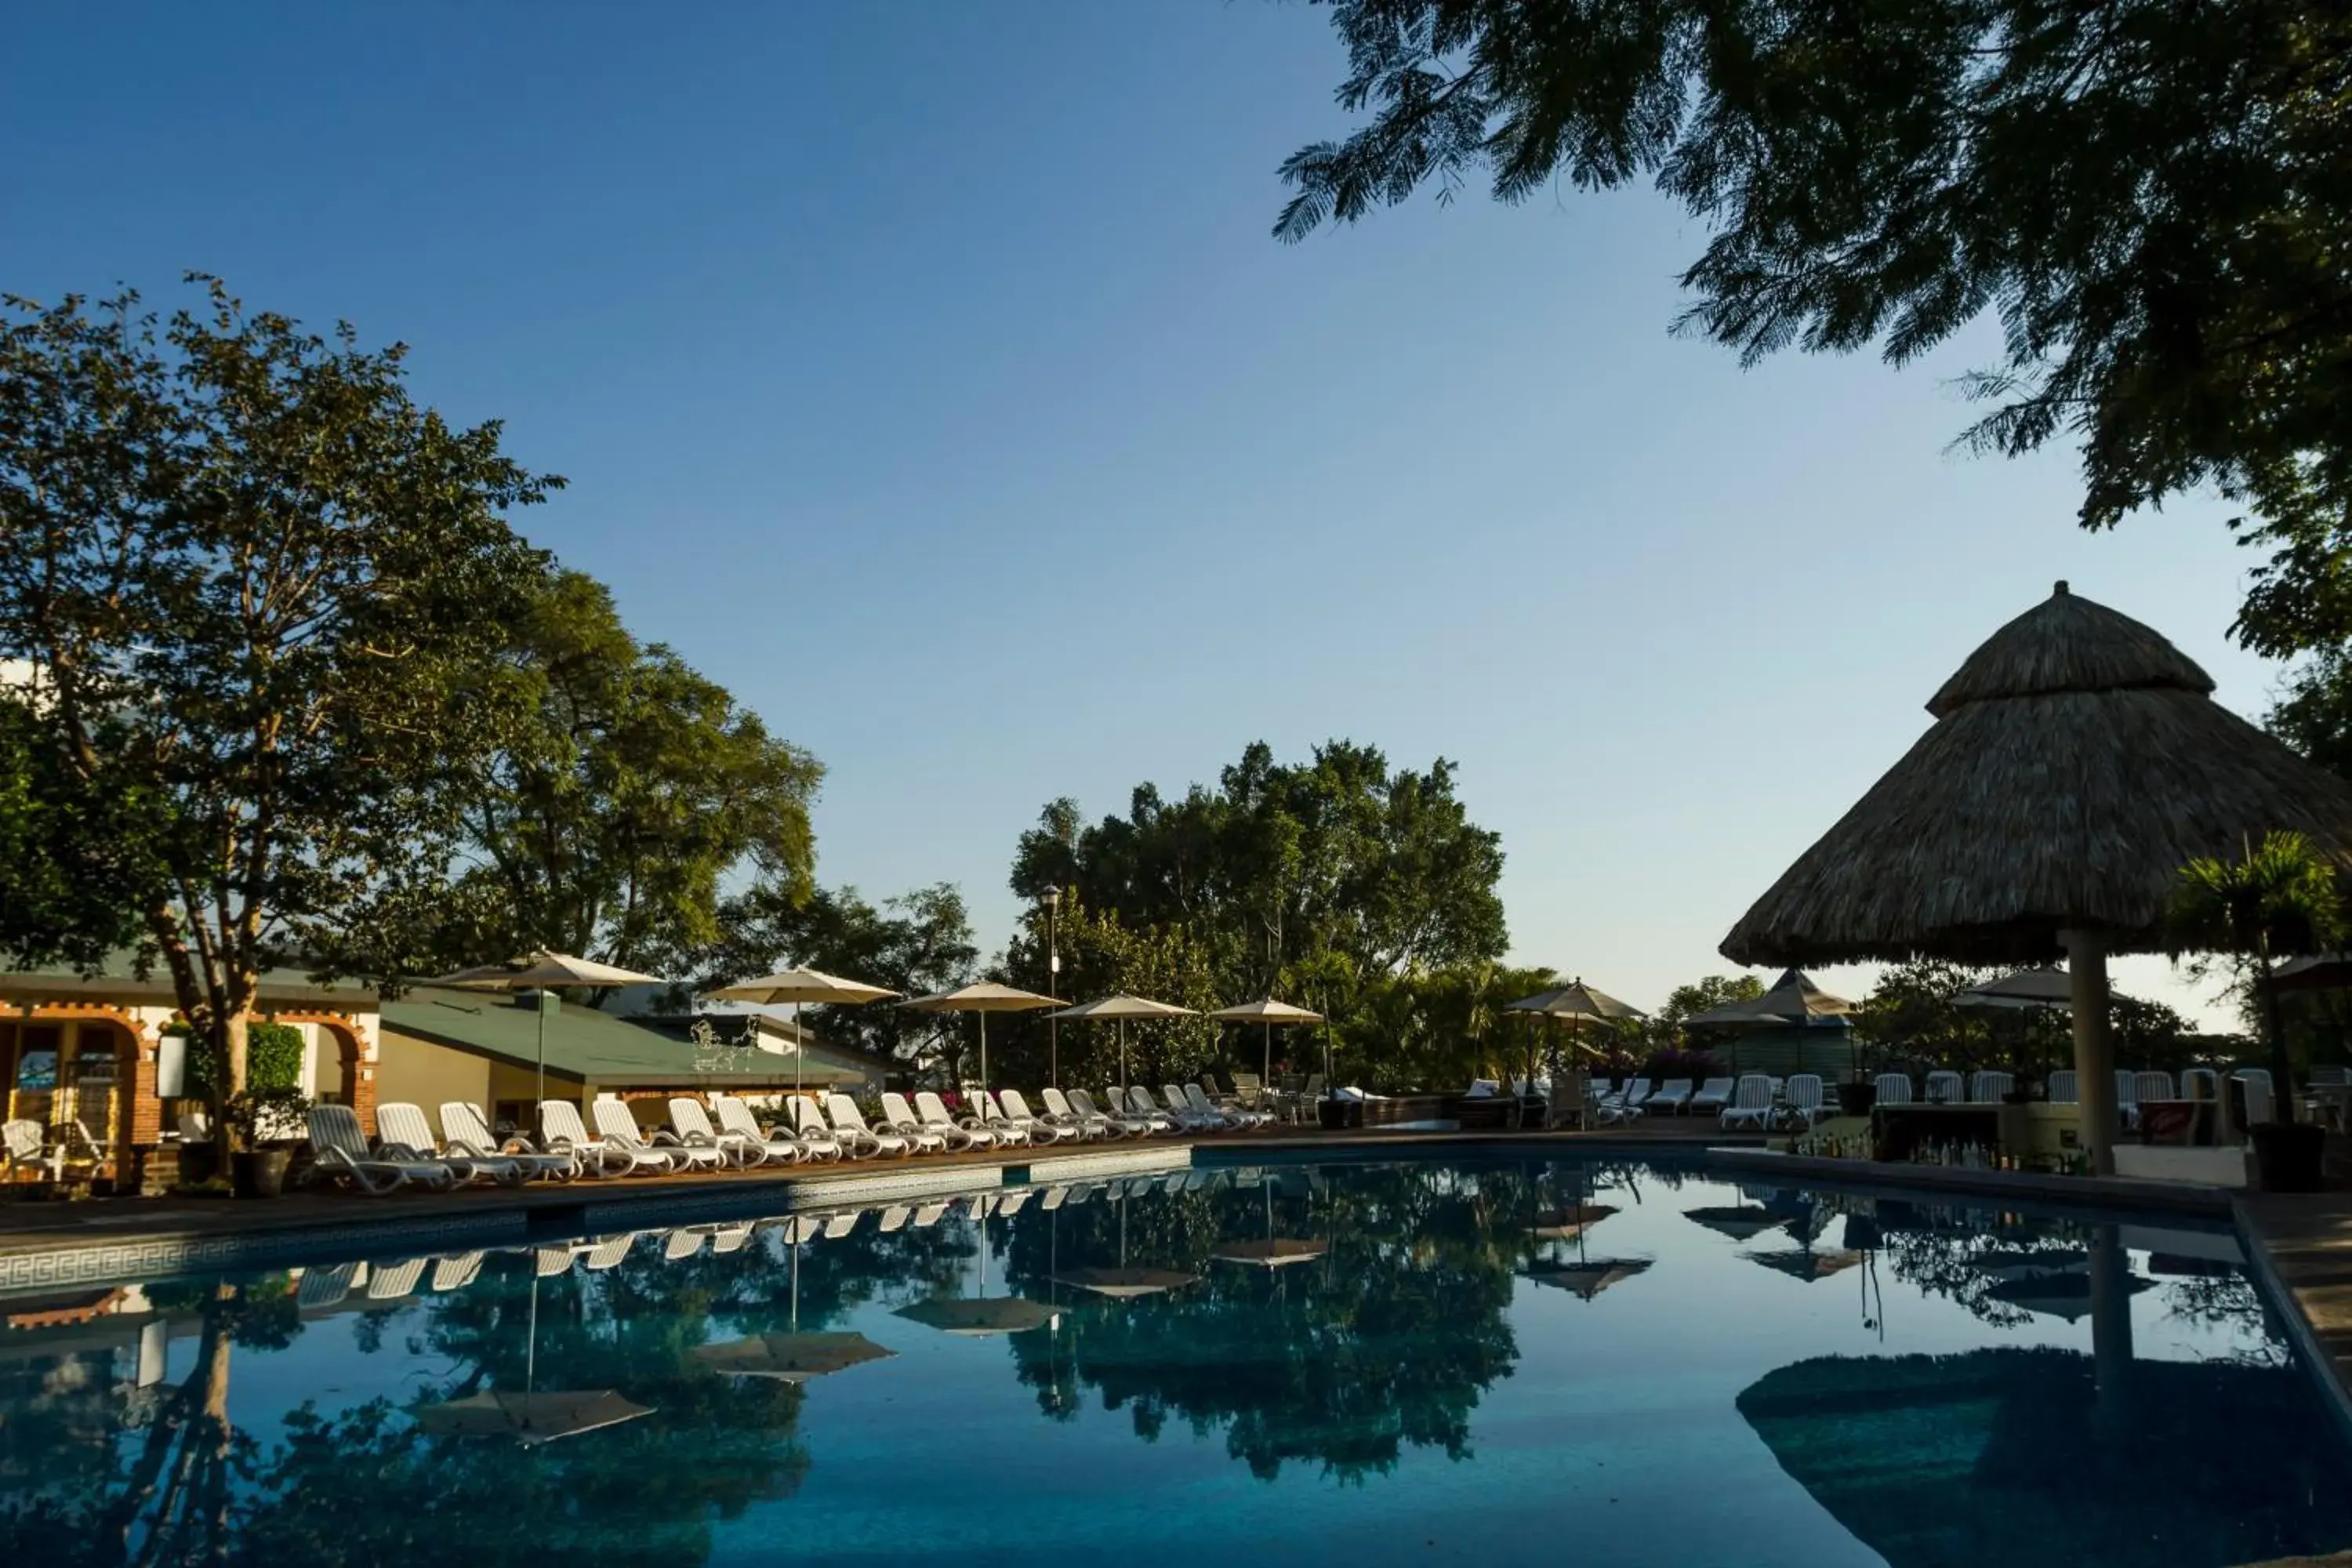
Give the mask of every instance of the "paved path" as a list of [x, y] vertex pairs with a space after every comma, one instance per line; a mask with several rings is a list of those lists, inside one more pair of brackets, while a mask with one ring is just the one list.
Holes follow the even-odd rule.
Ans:
[[2238, 1198], [2239, 1218], [2252, 1247], [2248, 1254], [2273, 1290], [2289, 1307], [2289, 1326], [2305, 1355], [2330, 1375], [2325, 1383], [2335, 1391], [2337, 1415], [2352, 1433], [2352, 1192], [2310, 1195], [2248, 1194]]

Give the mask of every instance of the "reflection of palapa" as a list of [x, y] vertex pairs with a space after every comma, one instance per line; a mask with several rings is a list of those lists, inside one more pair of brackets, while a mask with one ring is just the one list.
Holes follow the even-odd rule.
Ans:
[[1817, 1252], [1807, 1249], [1763, 1253], [1748, 1252], [1740, 1255], [1750, 1260], [1807, 1282], [1826, 1279], [1859, 1264], [1863, 1259], [1859, 1253], [1843, 1250]]
[[1223, 1242], [1210, 1256], [1217, 1260], [1276, 1268], [1320, 1258], [1328, 1251], [1328, 1244], [1321, 1240], [1283, 1237]]
[[1743, 1205], [1696, 1208], [1683, 1211], [1685, 1217], [1736, 1240], [1747, 1240], [1781, 1222], [1763, 1206]]
[[769, 1332], [740, 1340], [694, 1347], [688, 1353], [710, 1371], [730, 1375], [768, 1378], [796, 1384], [895, 1355], [894, 1352], [856, 1332], [840, 1331]]
[[415, 1414], [418, 1428], [439, 1435], [509, 1436], [527, 1447], [627, 1422], [653, 1413], [612, 1390], [530, 1392], [489, 1391], [426, 1406]]
[[1567, 1290], [1588, 1302], [1613, 1285], [1647, 1270], [1653, 1264], [1649, 1258], [1619, 1258], [1615, 1259], [1595, 1259], [1573, 1265], [1544, 1266], [1530, 1268], [1527, 1276], [1532, 1282]]

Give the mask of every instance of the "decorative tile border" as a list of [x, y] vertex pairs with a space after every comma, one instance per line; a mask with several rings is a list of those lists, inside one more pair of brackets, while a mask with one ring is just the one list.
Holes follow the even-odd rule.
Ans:
[[1026, 1168], [1026, 1180], [1032, 1184], [1047, 1184], [1100, 1174], [1152, 1173], [1190, 1169], [1194, 1163], [1192, 1145], [1174, 1144], [1054, 1156], [1031, 1160]]
[[134, 1283], [167, 1278], [299, 1263], [338, 1261], [523, 1239], [528, 1230], [528, 1210], [504, 1210], [331, 1226], [306, 1226], [238, 1235], [151, 1235], [0, 1255], [0, 1296], [83, 1287]]

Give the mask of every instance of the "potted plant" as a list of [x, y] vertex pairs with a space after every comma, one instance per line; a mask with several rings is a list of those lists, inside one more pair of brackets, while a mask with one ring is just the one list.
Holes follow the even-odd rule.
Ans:
[[2342, 910], [2331, 866], [2301, 834], [2276, 831], [2245, 850], [2240, 861], [2198, 858], [2182, 867], [2168, 914], [2173, 954], [2198, 951], [2221, 955], [2246, 984], [2254, 1000], [2271, 1068], [2274, 1121], [2252, 1124], [2248, 1129], [2265, 1190], [2300, 1193], [2320, 1190], [2326, 1134], [2323, 1127], [2296, 1121], [2292, 1070], [2273, 973], [2278, 958], [2325, 950], [2342, 939]]
[[299, 1137], [310, 1101], [299, 1089], [289, 1088], [250, 1089], [222, 1102], [221, 1120], [231, 1139], [230, 1170], [232, 1194], [239, 1198], [276, 1197], [281, 1194], [291, 1157], [291, 1142]]

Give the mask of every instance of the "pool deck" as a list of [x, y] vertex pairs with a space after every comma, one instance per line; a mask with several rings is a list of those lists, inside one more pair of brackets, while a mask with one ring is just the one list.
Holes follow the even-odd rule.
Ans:
[[2352, 1192], [2305, 1195], [2248, 1193], [2236, 1196], [2234, 1207], [2248, 1257], [2266, 1293], [2284, 1307], [2286, 1326], [2306, 1363], [2328, 1374], [2322, 1380], [2340, 1425], [2352, 1434]]

